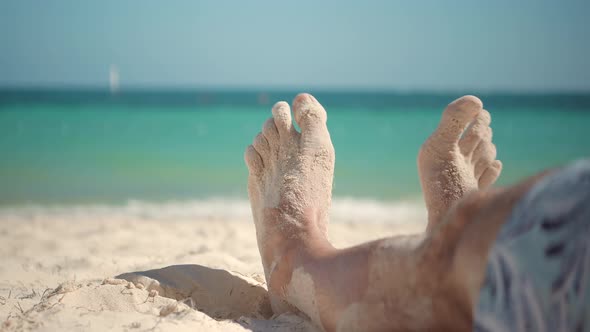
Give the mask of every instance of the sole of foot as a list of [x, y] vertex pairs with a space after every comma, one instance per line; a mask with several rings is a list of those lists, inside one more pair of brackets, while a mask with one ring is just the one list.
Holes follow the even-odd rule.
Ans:
[[464, 96], [454, 101], [444, 110], [438, 127], [422, 146], [418, 156], [418, 169], [424, 197], [428, 211], [428, 229], [430, 230], [439, 223], [452, 204], [469, 192], [486, 188], [493, 184], [500, 175], [502, 168], [502, 162], [496, 159], [496, 148], [492, 141], [491, 116], [483, 107], [481, 100], [473, 96]]
[[290, 250], [308, 245], [318, 239], [326, 239], [328, 212], [330, 207], [335, 155], [326, 123], [327, 115], [321, 104], [310, 94], [300, 94], [293, 101], [293, 115], [302, 132], [298, 132], [293, 125], [289, 105], [285, 102], [280, 102], [274, 105], [271, 118], [266, 121], [261, 132], [255, 138], [252, 145], [248, 146], [245, 153], [245, 161], [249, 170], [248, 189], [252, 212], [256, 228], [258, 244], [261, 255], [273, 310], [277, 313], [285, 310], [283, 293], [293, 268], [284, 258]]

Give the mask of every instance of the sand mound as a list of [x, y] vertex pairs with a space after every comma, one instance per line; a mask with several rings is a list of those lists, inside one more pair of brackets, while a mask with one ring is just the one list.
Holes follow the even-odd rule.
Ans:
[[160, 269], [122, 274], [116, 277], [131, 282], [137, 286], [143, 286], [150, 291], [157, 291], [159, 295], [184, 302], [216, 319], [237, 319], [243, 316], [259, 318], [268, 318], [273, 315], [263, 280], [259, 280], [236, 273], [220, 269], [214, 269], [198, 265], [177, 265]]
[[222, 326], [229, 331], [245, 331], [240, 325], [229, 322], [219, 322], [198, 311], [192, 309], [185, 304], [171, 299], [152, 294], [148, 291], [134, 288], [129, 290], [127, 283], [115, 285], [93, 281], [82, 283], [68, 282], [61, 285], [54, 290], [50, 290], [29, 298], [17, 297], [6, 299], [6, 305], [17, 308], [10, 313], [8, 319], [2, 324], [2, 329], [11, 330], [26, 330], [30, 329], [47, 330], [73, 330], [96, 331], [142, 329], [151, 329], [156, 328], [180, 330], [217, 330]]
[[[204, 301], [194, 292], [188, 303], [161, 296], [156, 289], [156, 280], [152, 278], [151, 290], [137, 288], [134, 283], [119, 279], [110, 278], [104, 281], [68, 282], [62, 284], [55, 289], [48, 289], [40, 294], [35, 291], [29, 294], [18, 294], [10, 298], [2, 298], [1, 304], [15, 308], [1, 326], [2, 330], [10, 331], [31, 330], [72, 330], [89, 331], [128, 330], [221, 331], [315, 331], [313, 325], [304, 319], [293, 315], [283, 315], [270, 320], [258, 318], [263, 308], [265, 314], [270, 314], [266, 296], [260, 297], [259, 307], [249, 315], [240, 316], [238, 310], [254, 309], [254, 305], [248, 305], [246, 300], [263, 294], [259, 283], [252, 279], [253, 283], [249, 283], [241, 275], [219, 280], [221, 284], [231, 286], [232, 283], [245, 283], [236, 289], [237, 293], [244, 292], [242, 305], [232, 305], [229, 300], [223, 301], [211, 300], [212, 293], [202, 292]], [[151, 278], [136, 274], [126, 274], [131, 279], [146, 281]], [[191, 307], [193, 302], [202, 303], [207, 312]], [[174, 267], [158, 270], [167, 272], [174, 271]], [[227, 317], [211, 318], [212, 314], [224, 315]], [[218, 308], [214, 303], [223, 303]], [[159, 287], [163, 290], [175, 288]], [[232, 299], [233, 293], [227, 297]], [[176, 291], [172, 294], [182, 294]]]

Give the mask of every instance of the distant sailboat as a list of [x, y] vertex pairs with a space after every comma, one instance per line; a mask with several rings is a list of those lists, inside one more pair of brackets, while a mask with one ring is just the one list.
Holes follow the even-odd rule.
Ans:
[[110, 67], [109, 78], [110, 90], [112, 94], [117, 93], [119, 89], [119, 73], [118, 69], [116, 65], [111, 65]]

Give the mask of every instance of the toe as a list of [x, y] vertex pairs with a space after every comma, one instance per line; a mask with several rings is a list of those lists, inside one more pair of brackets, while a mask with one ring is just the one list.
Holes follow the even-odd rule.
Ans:
[[268, 158], [270, 151], [270, 147], [268, 142], [264, 135], [260, 132], [255, 138], [252, 145], [256, 150], [262, 158], [263, 160]]
[[281, 138], [285, 137], [289, 137], [291, 135], [295, 132], [292, 122], [291, 117], [291, 112], [288, 103], [282, 101], [275, 104], [272, 109], [273, 118], [274, 118], [275, 125]]
[[309, 136], [324, 135], [327, 131], [326, 123], [327, 117], [326, 111], [318, 101], [312, 96], [303, 92], [295, 98], [293, 102], [293, 110], [296, 122], [300, 126], [302, 137]]
[[496, 157], [497, 153], [496, 148], [494, 144], [488, 141], [481, 141], [473, 153], [472, 159], [472, 163], [474, 166], [474, 174], [477, 179], [479, 179], [483, 173], [494, 161]]
[[500, 174], [503, 166], [501, 161], [499, 160], [495, 160], [489, 166], [483, 173], [479, 179], [479, 189], [483, 189], [491, 185], [496, 181]]
[[270, 118], [264, 123], [262, 132], [268, 143], [271, 151], [275, 151], [278, 146], [279, 140], [279, 134], [273, 118]]
[[262, 172], [263, 168], [263, 164], [262, 159], [258, 152], [257, 153], [256, 149], [251, 145], [246, 148], [246, 150], [244, 156], [245, 162], [247, 166], [250, 173], [250, 174], [254, 175], [258, 175]]
[[471, 123], [482, 110], [483, 104], [476, 96], [464, 96], [454, 101], [448, 105], [442, 115], [440, 123], [435, 133], [438, 137], [436, 138], [451, 142], [457, 142], [468, 124]]
[[462, 154], [466, 156], [470, 156], [478, 145], [482, 140], [487, 141], [491, 141], [492, 137], [492, 131], [489, 126], [491, 122], [490, 114], [486, 110], [482, 110], [476, 117], [467, 129], [462, 137], [459, 142], [459, 146]]

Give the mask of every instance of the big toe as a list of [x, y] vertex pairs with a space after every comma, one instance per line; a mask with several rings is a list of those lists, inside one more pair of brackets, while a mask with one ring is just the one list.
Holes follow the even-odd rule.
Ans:
[[321, 140], [325, 138], [329, 138], [329, 134], [326, 126], [327, 114], [322, 105], [312, 96], [310, 94], [302, 93], [295, 98], [293, 102], [293, 111], [295, 119], [301, 130], [301, 136], [303, 141], [314, 141]]
[[483, 109], [483, 105], [480, 99], [474, 96], [464, 96], [450, 103], [444, 111], [442, 115], [441, 120], [435, 134], [437, 138], [443, 141], [455, 143], [458, 142], [462, 134], [466, 128], [478, 115]]

